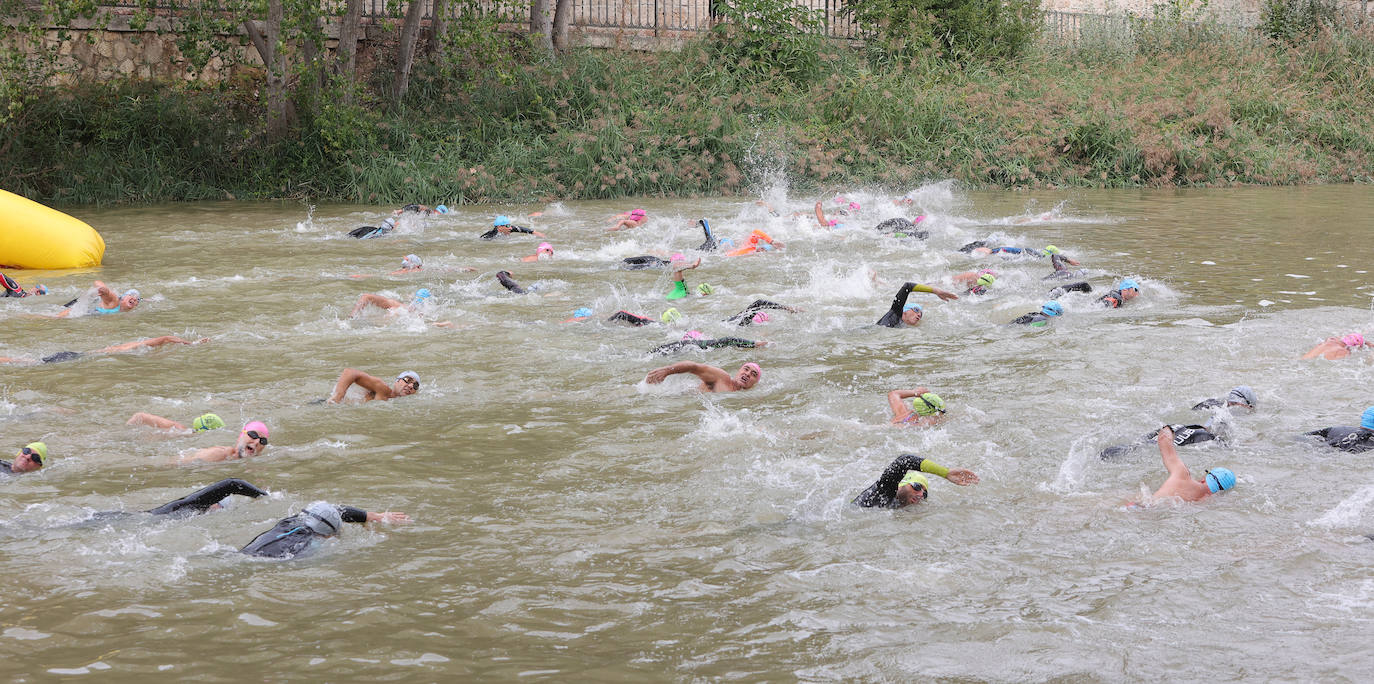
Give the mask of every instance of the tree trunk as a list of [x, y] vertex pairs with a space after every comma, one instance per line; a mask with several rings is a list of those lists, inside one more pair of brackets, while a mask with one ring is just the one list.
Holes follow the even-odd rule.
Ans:
[[286, 94], [285, 67], [285, 56], [279, 45], [283, 15], [282, 0], [269, 0], [267, 19], [265, 23], [265, 33], [252, 18], [244, 21], [244, 27], [262, 60], [265, 72], [265, 95], [267, 115], [267, 137], [272, 140], [283, 138], [291, 124], [291, 108]]
[[557, 0], [553, 23], [552, 36], [553, 47], [560, 53], [566, 53], [569, 49], [569, 26], [572, 14], [574, 0]]
[[356, 55], [359, 36], [359, 27], [364, 4], [363, 0], [347, 0], [345, 14], [342, 19], [338, 46], [336, 50], [335, 73], [343, 76], [349, 80], [353, 79], [356, 67]]
[[445, 33], [447, 29], [446, 0], [434, 0], [431, 24], [431, 33], [427, 48], [428, 54], [432, 56], [441, 56], [443, 52]]
[[532, 0], [531, 5], [531, 18], [530, 33], [534, 38], [538, 46], [551, 53], [553, 49], [552, 32], [552, 20], [553, 8], [551, 4], [552, 0]]
[[413, 64], [415, 47], [418, 38], [421, 18], [424, 4], [422, 0], [411, 0], [405, 17], [398, 50], [397, 69], [392, 103], [398, 107], [407, 90], [409, 78]]

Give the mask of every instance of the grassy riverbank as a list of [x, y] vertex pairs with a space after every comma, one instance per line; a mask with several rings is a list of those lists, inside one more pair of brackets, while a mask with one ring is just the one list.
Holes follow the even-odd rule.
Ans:
[[954, 178], [974, 186], [1030, 187], [1285, 184], [1374, 181], [1374, 42], [1370, 34], [1329, 36], [1297, 46], [1262, 44], [1230, 34], [1179, 28], [1145, 40], [1085, 39], [1070, 47], [1043, 47], [1016, 61], [957, 65], [931, 57], [878, 65], [853, 50], [827, 48], [808, 77], [761, 77], [705, 41], [673, 55], [584, 50], [553, 64], [515, 62], [457, 84], [421, 72], [404, 108], [330, 106], [285, 142], [267, 145], [255, 136], [256, 107], [249, 83], [202, 89], [129, 82], [43, 94], [0, 132], [9, 143], [0, 186], [48, 202], [143, 202], [202, 199], [292, 197], [391, 204], [409, 201], [453, 203], [640, 195], [732, 194], [753, 192], [769, 171], [784, 168], [793, 187], [910, 186], [925, 180]]

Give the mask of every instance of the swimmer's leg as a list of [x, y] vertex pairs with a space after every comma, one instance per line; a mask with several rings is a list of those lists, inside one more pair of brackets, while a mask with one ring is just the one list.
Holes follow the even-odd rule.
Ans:
[[255, 498], [267, 495], [266, 492], [241, 479], [229, 478], [211, 485], [180, 499], [163, 505], [147, 512], [156, 515], [184, 514], [189, 515], [203, 513], [230, 495], [240, 495]]
[[712, 233], [707, 220], [704, 218], [697, 221], [703, 230], [705, 241], [702, 245], [698, 247], [698, 251], [714, 251], [718, 246], [717, 242]]

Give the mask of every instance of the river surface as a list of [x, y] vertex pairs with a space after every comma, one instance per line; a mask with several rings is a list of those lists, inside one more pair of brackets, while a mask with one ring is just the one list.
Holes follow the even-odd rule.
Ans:
[[[1297, 439], [1304, 430], [1355, 423], [1374, 399], [1374, 350], [1337, 362], [1297, 358], [1324, 337], [1358, 331], [1374, 337], [1374, 189], [1358, 186], [1188, 191], [965, 192], [937, 183], [912, 190], [917, 206], [903, 210], [878, 193], [850, 193], [863, 207], [832, 231], [817, 228], [807, 198], [768, 193], [779, 217], [744, 199], [646, 200], [647, 226], [608, 234], [608, 218], [630, 202], [461, 208], [452, 216], [404, 217], [395, 235], [361, 242], [343, 235], [390, 210], [385, 207], [210, 203], [69, 211], [100, 229], [108, 245], [104, 267], [78, 272], [16, 272], [21, 284], [47, 283], [52, 296], [0, 302], [0, 356], [34, 358], [174, 333], [210, 343], [0, 369], [0, 432], [6, 457], [31, 439], [49, 444], [49, 466], [0, 483], [0, 675], [11, 681], [49, 681], [57, 675], [130, 682], [158, 674], [209, 681], [665, 680], [1110, 681], [1169, 680], [1370, 681], [1374, 652], [1374, 454], [1349, 455]], [[1237, 489], [1202, 503], [1123, 508], [1166, 476], [1154, 445], [1106, 463], [1096, 453], [1167, 423], [1200, 423], [1212, 417], [1228, 425], [1232, 443], [1182, 447], [1193, 472], [1222, 464], [1239, 474]], [[659, 318], [671, 283], [663, 271], [619, 271], [621, 257], [695, 251], [703, 215], [721, 237], [763, 228], [786, 249], [752, 257], [708, 256], [687, 282], [712, 284], [715, 294], [675, 302], [683, 321], [632, 328], [603, 321], [618, 308]], [[309, 557], [265, 562], [236, 552], [258, 533], [315, 500], [411, 514], [412, 525], [352, 525]], [[1067, 313], [1044, 330], [1003, 324], [1045, 301], [1047, 261], [965, 256], [957, 247], [977, 238], [1024, 246], [1056, 245], [1081, 262], [1096, 293], [1061, 297]], [[929, 502], [902, 510], [859, 509], [848, 502], [903, 451], [976, 471], [982, 482], [965, 488], [934, 477]], [[934, 282], [986, 265], [1000, 277], [989, 295], [946, 302], [915, 294], [927, 313], [919, 328], [873, 327], [903, 280]], [[192, 519], [91, 521], [93, 511], [149, 509], [225, 477], [241, 477], [273, 493]], [[419, 395], [383, 403], [318, 405], [346, 366], [386, 378], [413, 369], [423, 378]], [[676, 360], [764, 367], [758, 387], [728, 395], [700, 395], [689, 375], [645, 385], [646, 371]], [[948, 422], [933, 429], [890, 428], [885, 392], [923, 384], [947, 400]], [[96, 280], [142, 290], [142, 306], [124, 315], [47, 319]], [[258, 418], [272, 428], [264, 455], [224, 464], [178, 465], [178, 453], [233, 441], [239, 425]], [[214, 410], [230, 428], [186, 437], [124, 424], [138, 410], [183, 421]], [[688, 330], [766, 340], [768, 347], [649, 355]], [[549, 234], [555, 259], [524, 264], [539, 238], [476, 239], [500, 212]], [[407, 299], [420, 286], [435, 294], [419, 313], [348, 315], [363, 291]], [[1248, 383], [1260, 397], [1254, 414], [1191, 412], [1190, 405]], [[721, 322], [760, 296], [804, 309], [745, 329]], [[872, 232], [879, 219], [925, 212], [928, 241], [899, 241]], [[1123, 275], [1141, 281], [1142, 296], [1117, 311], [1093, 303]], [[425, 258], [421, 273], [389, 276], [407, 252]], [[492, 275], [508, 269], [532, 294], [508, 294]], [[597, 311], [591, 321], [563, 323], [582, 305]]]

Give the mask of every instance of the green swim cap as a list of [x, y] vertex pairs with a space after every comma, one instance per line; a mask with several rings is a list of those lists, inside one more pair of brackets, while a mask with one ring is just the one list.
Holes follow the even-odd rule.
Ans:
[[1057, 247], [1053, 245], [1047, 245], [1044, 249], [1045, 252], [1052, 255], [1055, 254], [1060, 254], [1061, 250]]
[[986, 273], [979, 276], [976, 283], [980, 286], [989, 286], [996, 282], [996, 278], [990, 273]]
[[223, 428], [226, 424], [218, 415], [211, 413], [207, 413], [194, 419], [192, 425], [193, 432], [199, 432]]
[[702, 283], [697, 286], [697, 290], [699, 294], [704, 296], [712, 294], [714, 291], [713, 287], [709, 284], [705, 283]]
[[28, 448], [36, 452], [40, 455], [42, 463], [46, 465], [48, 458], [48, 450], [46, 444], [42, 442], [34, 442], [24, 445]]
[[929, 480], [925, 475], [917, 471], [908, 471], [899, 484], [899, 488], [901, 485], [916, 484], [920, 484], [924, 489], [929, 490]]
[[679, 321], [683, 318], [681, 314], [676, 308], [669, 308], [661, 314], [660, 320], [665, 323], [669, 323]]
[[945, 412], [945, 403], [938, 394], [928, 392], [915, 398], [912, 403], [913, 410], [920, 416], [930, 416]]

